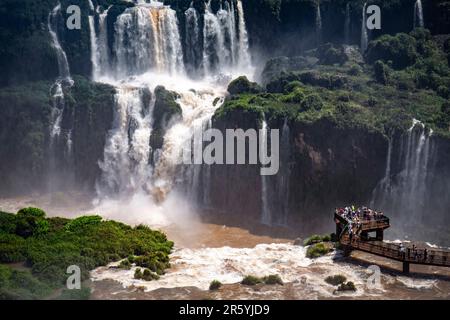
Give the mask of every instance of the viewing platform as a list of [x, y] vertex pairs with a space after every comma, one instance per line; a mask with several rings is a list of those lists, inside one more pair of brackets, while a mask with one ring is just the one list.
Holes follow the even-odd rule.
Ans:
[[[343, 211], [340, 209], [335, 212], [336, 233], [339, 243], [343, 246], [344, 252], [348, 255], [353, 250], [357, 250], [402, 262], [404, 273], [409, 273], [410, 268], [410, 264], [425, 265], [443, 267], [450, 267], [450, 250], [427, 248], [419, 248], [415, 245], [411, 243], [388, 243], [384, 241], [384, 230], [390, 227], [390, 219], [382, 214], [366, 214], [358, 209], [358, 213]], [[366, 212], [375, 212], [366, 208]]]

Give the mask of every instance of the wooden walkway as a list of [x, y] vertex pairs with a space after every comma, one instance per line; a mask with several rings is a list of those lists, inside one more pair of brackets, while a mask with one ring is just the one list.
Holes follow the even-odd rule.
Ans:
[[[364, 221], [360, 221], [359, 226], [354, 225], [354, 231], [351, 242], [347, 228], [349, 223], [347, 219], [335, 213], [335, 218], [337, 226], [337, 235], [342, 246], [347, 253], [353, 250], [358, 250], [379, 256], [395, 260], [403, 263], [403, 272], [408, 273], [410, 264], [426, 265], [444, 267], [450, 267], [450, 250], [427, 248], [418, 248], [408, 243], [403, 243], [403, 248], [399, 244], [383, 242], [383, 231], [389, 227], [389, 219], [385, 218], [377, 220]], [[376, 238], [370, 238], [368, 235], [369, 232], [377, 232]]]

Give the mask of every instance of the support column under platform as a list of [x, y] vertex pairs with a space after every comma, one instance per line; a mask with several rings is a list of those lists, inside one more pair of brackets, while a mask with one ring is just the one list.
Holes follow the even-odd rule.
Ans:
[[410, 271], [410, 263], [405, 261], [401, 264], [403, 264], [403, 273], [408, 274]]

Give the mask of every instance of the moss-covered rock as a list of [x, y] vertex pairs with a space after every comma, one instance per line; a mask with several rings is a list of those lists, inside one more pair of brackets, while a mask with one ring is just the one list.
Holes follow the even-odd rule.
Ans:
[[258, 93], [262, 91], [262, 89], [258, 84], [254, 82], [250, 82], [246, 76], [241, 76], [232, 81], [228, 86], [228, 92], [231, 94], [255, 93]]

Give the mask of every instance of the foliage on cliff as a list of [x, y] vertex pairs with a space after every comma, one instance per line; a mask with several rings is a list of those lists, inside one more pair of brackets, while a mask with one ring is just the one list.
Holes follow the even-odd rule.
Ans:
[[80, 267], [82, 280], [88, 279], [90, 270], [127, 257], [131, 255], [157, 257], [161, 260], [168, 261], [168, 256], [173, 246], [163, 233], [152, 230], [145, 226], [131, 227], [115, 221], [105, 221], [97, 216], [84, 216], [72, 220], [61, 218], [47, 218], [42, 210], [31, 208], [21, 209], [16, 215], [0, 212], [0, 264], [0, 299], [33, 299], [46, 297], [54, 290], [63, 286], [68, 278], [66, 271], [69, 266], [76, 265]]
[[292, 58], [274, 59], [268, 62], [263, 73], [263, 79], [266, 84], [266, 92], [233, 94], [228, 97], [224, 104], [216, 113], [216, 118], [220, 118], [238, 110], [255, 114], [260, 120], [265, 114], [266, 120], [275, 121], [284, 118], [298, 122], [312, 122], [326, 118], [342, 128], [363, 128], [370, 131], [377, 131], [387, 135], [394, 129], [402, 131], [410, 127], [413, 118], [417, 118], [442, 135], [449, 135], [448, 107], [450, 82], [450, 69], [448, 63], [449, 43], [439, 44], [426, 29], [417, 29], [409, 34], [400, 34], [393, 36], [384, 36], [371, 42], [366, 57], [367, 64], [356, 53], [357, 49], [348, 46], [335, 48], [331, 45], [325, 45], [316, 50], [308, 52], [308, 56]]

